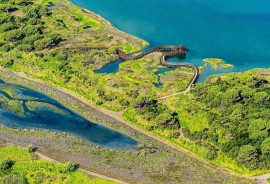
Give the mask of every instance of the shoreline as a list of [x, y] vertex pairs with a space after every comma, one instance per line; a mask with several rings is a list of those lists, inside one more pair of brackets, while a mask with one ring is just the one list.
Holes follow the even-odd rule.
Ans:
[[[69, 90], [65, 89], [61, 87], [53, 86], [37, 79], [34, 79], [27, 76], [23, 73], [22, 72], [18, 73], [7, 70], [0, 68], [0, 71], [8, 75], [12, 75], [32, 82], [40, 85], [44, 85], [46, 87], [52, 88], [57, 91], [68, 94], [69, 95], [84, 104], [99, 112], [104, 114], [104, 115], [114, 119], [123, 125], [127, 126], [136, 132], [138, 132], [167, 146], [177, 151], [179, 151], [187, 156], [197, 160], [198, 161], [206, 165], [216, 169], [228, 175], [244, 178], [253, 180], [258, 177], [242, 175], [231, 171], [221, 167], [204, 159], [201, 158], [189, 151], [185, 149], [175, 145], [161, 138], [156, 136], [153, 134], [133, 125], [129, 123], [121, 117], [122, 112], [115, 112], [100, 108], [97, 107], [92, 104], [82, 97], [75, 93]], [[104, 125], [105, 124], [99, 121], [97, 122], [93, 122], [95, 123]], [[131, 135], [128, 135], [133, 138], [135, 138]], [[107, 126], [111, 129], [113, 127]], [[124, 134], [125, 132], [120, 131]]]

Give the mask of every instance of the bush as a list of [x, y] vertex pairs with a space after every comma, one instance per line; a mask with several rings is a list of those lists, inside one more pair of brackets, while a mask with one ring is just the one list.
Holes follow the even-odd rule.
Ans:
[[41, 23], [40, 19], [30, 18], [27, 22], [28, 25], [39, 25], [37, 24]]
[[0, 26], [0, 32], [4, 32], [9, 31], [15, 28], [14, 23], [10, 22], [6, 23], [5, 23]]
[[27, 149], [29, 153], [33, 153], [33, 152], [37, 151], [37, 148], [32, 146], [33, 145], [31, 145], [27, 146], [26, 150]]
[[4, 36], [3, 36], [5, 40], [13, 42], [20, 40], [24, 37], [24, 36], [19, 29], [14, 29], [16, 30], [12, 30], [5, 33]]
[[14, 161], [10, 160], [3, 160], [2, 162], [1, 160], [0, 166], [0, 170], [7, 170], [11, 168], [15, 163]]
[[34, 46], [36, 50], [42, 50], [49, 47], [51, 44], [51, 39], [47, 37], [48, 38], [45, 38], [38, 40], [34, 42]]
[[0, 139], [0, 146], [2, 144], [6, 144], [6, 140], [1, 138]]
[[43, 38], [43, 39], [38, 40], [34, 42], [34, 47], [35, 45], [36, 50], [42, 50], [46, 48], [50, 48], [54, 46], [57, 46], [62, 40], [60, 36], [61, 35], [55, 34], [50, 34], [52, 35], [48, 35], [48, 36]]
[[68, 59], [68, 53], [65, 51], [59, 51], [56, 55], [57, 60], [62, 61], [67, 61]]
[[169, 134], [169, 138], [178, 138], [180, 136], [180, 132], [177, 130], [178, 131], [174, 131]]
[[263, 154], [269, 156], [270, 154], [270, 137], [269, 137], [263, 141], [261, 147], [261, 149]]
[[78, 168], [75, 164], [69, 161], [65, 163], [63, 172], [65, 173], [69, 172], [73, 172], [77, 170]]
[[103, 103], [103, 101], [98, 100], [96, 103], [96, 105], [102, 105]]
[[18, 46], [17, 49], [21, 51], [29, 52], [34, 49], [32, 47], [30, 44], [29, 44], [22, 44]]
[[254, 146], [249, 145], [245, 145], [241, 147], [238, 154], [238, 161], [247, 167], [251, 169], [253, 169], [257, 168], [258, 160], [258, 155], [257, 151]]
[[28, 19], [32, 18], [36, 19], [40, 18], [39, 11], [40, 10], [36, 7], [32, 7], [31, 9], [30, 7], [26, 13], [25, 17]]
[[13, 65], [14, 64], [14, 60], [13, 59], [9, 59], [4, 65], [5, 68], [7, 68]]
[[166, 113], [159, 114], [155, 119], [156, 124], [160, 126], [166, 126], [171, 123], [172, 120], [173, 122], [173, 118], [170, 113], [164, 112]]
[[28, 184], [27, 178], [23, 175], [15, 174], [10, 174], [8, 175], [3, 177], [2, 184]]
[[12, 49], [9, 45], [6, 44], [1, 47], [1, 51], [8, 52]]
[[128, 106], [130, 104], [128, 100], [124, 99], [122, 99], [122, 101], [121, 99], [119, 103], [123, 106]]
[[10, 22], [14, 22], [14, 16], [11, 15], [6, 13], [1, 13], [0, 16], [0, 22], [1, 24]]
[[27, 36], [35, 35], [36, 34], [40, 34], [41, 32], [41, 30], [32, 25], [28, 25], [26, 26], [22, 29], [22, 33], [23, 33]]

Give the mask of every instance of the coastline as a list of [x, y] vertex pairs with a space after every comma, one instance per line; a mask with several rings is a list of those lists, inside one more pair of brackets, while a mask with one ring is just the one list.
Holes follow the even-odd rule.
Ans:
[[[188, 157], [193, 159], [203, 166], [212, 168], [226, 175], [233, 176], [250, 179], [256, 179], [259, 177], [251, 177], [243, 175], [238, 174], [230, 171], [224, 168], [205, 159], [201, 158], [195, 154], [165, 139], [160, 136], [147, 131], [123, 119], [122, 115], [122, 111], [118, 112], [115, 112], [93, 105], [93, 101], [89, 98], [87, 96], [83, 97], [76, 88], [72, 89], [73, 88], [67, 89], [65, 84], [60, 85], [57, 82], [43, 79], [42, 76], [37, 76], [30, 72], [25, 71], [27, 75], [22, 72], [17, 73], [13, 71], [24, 71], [19, 68], [15, 68], [8, 70], [0, 68], [0, 76], [4, 76], [8, 78], [6, 79], [15, 83], [24, 85], [48, 95], [54, 98], [66, 107], [70, 109], [84, 117], [89, 120], [123, 133], [132, 137], [144, 143], [156, 143], [160, 146], [161, 145], [162, 149], [171, 151], [172, 150], [176, 151]], [[110, 33], [115, 34], [120, 37], [136, 46], [133, 48], [140, 50], [142, 45], [147, 45], [147, 43], [141, 39], [123, 32], [112, 26], [108, 21], [86, 9], [82, 9], [83, 13], [89, 16], [102, 22], [106, 33]], [[163, 97], [161, 99], [180, 94], [176, 93], [171, 95]], [[133, 42], [139, 41], [133, 44]], [[49, 152], [52, 150], [48, 150], [48, 154]], [[135, 45], [137, 44], [141, 46]]]

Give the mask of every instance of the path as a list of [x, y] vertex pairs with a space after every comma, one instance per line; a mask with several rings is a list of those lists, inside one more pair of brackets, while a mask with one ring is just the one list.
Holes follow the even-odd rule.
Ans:
[[131, 57], [123, 52], [119, 49], [116, 49], [116, 51], [120, 59], [124, 61], [129, 60], [135, 60], [143, 58], [145, 56], [154, 52], [163, 52], [163, 54], [161, 58], [161, 63], [169, 68], [172, 68], [185, 67], [193, 69], [194, 73], [193, 77], [190, 82], [186, 90], [189, 91], [191, 87], [195, 84], [199, 76], [199, 72], [198, 68], [194, 65], [190, 63], [184, 62], [177, 63], [175, 62], [169, 62], [168, 63], [167, 58], [178, 56], [183, 57], [185, 57], [188, 50], [185, 46], [182, 45], [178, 46], [172, 46], [168, 45], [166, 46], [162, 46], [156, 47], [147, 51], [141, 53], [135, 56]]
[[[160, 98], [161, 100], [169, 97], [178, 95], [184, 93], [188, 93], [193, 85], [195, 84], [199, 76], [199, 72], [198, 68], [194, 65], [190, 63], [182, 62], [178, 63], [174, 62], [168, 62], [166, 58], [178, 56], [185, 57], [188, 50], [185, 46], [182, 45], [178, 46], [168, 45], [164, 45], [166, 46], [162, 46], [156, 47], [147, 51], [139, 53], [138, 55], [132, 57], [124, 53], [124, 52], [117, 48], [116, 52], [118, 55], [120, 60], [124, 61], [131, 60], [136, 60], [140, 59], [149, 54], [156, 52], [163, 52], [163, 54], [161, 58], [161, 63], [165, 66], [169, 68], [172, 68], [185, 67], [193, 69], [194, 73], [193, 77], [190, 82], [186, 89], [183, 91], [179, 92], [166, 96]], [[104, 46], [65, 46], [59, 48], [64, 49], [77, 49], [81, 50], [86, 49], [86, 50], [93, 49], [107, 49], [110, 47]]]
[[168, 95], [158, 98], [157, 100], [163, 100], [173, 96], [176, 96], [182, 94], [186, 94], [190, 92], [191, 88], [190, 85], [188, 88], [183, 91], [178, 92]]
[[247, 177], [249, 178], [255, 181], [257, 182], [255, 183], [262, 184], [268, 184], [270, 183], [266, 180], [270, 178], [270, 173], [262, 175], [259, 176], [257, 176]]
[[110, 47], [106, 46], [65, 46], [63, 47], [58, 47], [61, 49], [73, 50], [73, 49], [88, 50], [94, 49], [99, 50], [107, 49]]

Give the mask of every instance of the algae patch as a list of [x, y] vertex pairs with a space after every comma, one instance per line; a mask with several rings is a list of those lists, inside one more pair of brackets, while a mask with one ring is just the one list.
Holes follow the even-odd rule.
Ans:
[[224, 60], [216, 58], [206, 58], [204, 59], [203, 60], [203, 61], [210, 64], [212, 68], [212, 69], [216, 70], [219, 69], [229, 69], [233, 68], [233, 65], [231, 64], [225, 64]]

